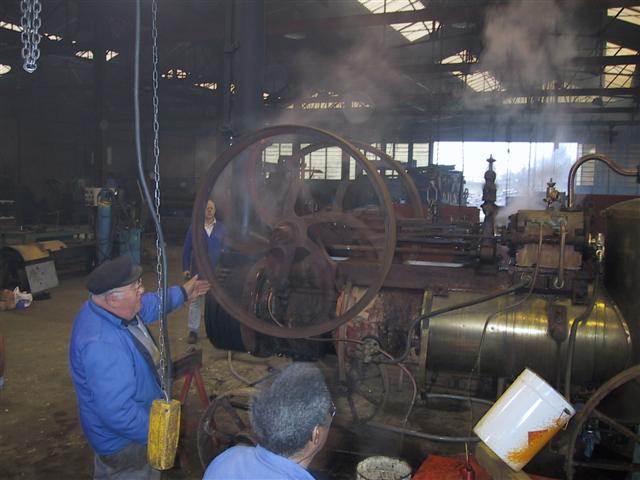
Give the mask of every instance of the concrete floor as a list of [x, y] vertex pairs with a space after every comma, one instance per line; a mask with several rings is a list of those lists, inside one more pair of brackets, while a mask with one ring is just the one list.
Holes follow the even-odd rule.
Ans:
[[[68, 369], [67, 348], [73, 319], [80, 306], [87, 298], [83, 275], [61, 279], [60, 286], [51, 290], [51, 299], [34, 302], [27, 310], [0, 312], [0, 330], [5, 336], [7, 359], [5, 375], [6, 385], [0, 392], [0, 478], [57, 479], [91, 478], [93, 453], [84, 439], [77, 417], [76, 402]], [[397, 436], [378, 435], [374, 439], [370, 430], [358, 436], [342, 426], [347, 424], [339, 411], [324, 455], [318, 460], [318, 468], [330, 473], [325, 478], [354, 478], [354, 464], [361, 456], [347, 453], [351, 451], [394, 455], [411, 459], [412, 466], [416, 468], [428, 453], [460, 453], [462, 446], [435, 445], [423, 442], [416, 444]], [[204, 366], [202, 372], [208, 394], [218, 395], [243, 385], [229, 373], [226, 352], [214, 349], [207, 339], [202, 321], [199, 345], [202, 349]], [[191, 431], [181, 442], [185, 463], [163, 474], [164, 479], [199, 479], [203, 475], [195, 446], [195, 432]], [[280, 357], [258, 359], [245, 354], [234, 354], [235, 369], [243, 376], [252, 379], [261, 378], [270, 367], [278, 367], [291, 360]], [[416, 414], [422, 420], [428, 417], [437, 418], [437, 426], [426, 426], [444, 434], [466, 434], [468, 413], [457, 408], [448, 408], [453, 417]], [[187, 308], [183, 307], [169, 316], [169, 325], [172, 353], [174, 357], [191, 347], [186, 343]], [[180, 248], [176, 246], [168, 248], [169, 284], [181, 283]], [[193, 387], [183, 411], [183, 421], [192, 426], [203, 412]], [[146, 265], [143, 280], [149, 290], [156, 284], [153, 266]], [[400, 417], [406, 410], [406, 395], [393, 395]], [[178, 380], [174, 386], [174, 398], [178, 393], [182, 382]], [[332, 359], [326, 359], [319, 363], [326, 370]]]
[[[87, 298], [83, 274], [61, 279], [59, 286], [51, 290], [51, 299], [34, 302], [28, 309], [0, 312], [0, 331], [5, 336], [6, 352], [5, 388], [0, 391], [0, 479], [22, 478], [35, 479], [90, 478], [93, 454], [84, 438], [77, 418], [76, 401], [68, 368], [68, 343], [73, 320], [80, 306]], [[213, 395], [241, 385], [227, 373], [226, 353], [214, 349], [206, 338], [203, 321], [201, 327], [199, 347], [203, 349], [203, 375], [208, 393]], [[186, 343], [187, 308], [183, 307], [169, 316], [169, 329], [173, 356], [185, 352], [190, 345]], [[181, 283], [180, 247], [169, 247], [169, 284]], [[168, 478], [202, 478], [196, 452], [190, 452], [189, 472], [181, 470], [164, 476]], [[196, 393], [193, 387], [186, 402], [185, 415], [191, 424], [201, 412]], [[146, 265], [143, 280], [149, 291], [156, 283], [153, 267]], [[262, 363], [237, 367], [249, 377], [253, 368], [258, 376], [267, 369]], [[177, 396], [182, 382], [177, 381], [173, 391]]]

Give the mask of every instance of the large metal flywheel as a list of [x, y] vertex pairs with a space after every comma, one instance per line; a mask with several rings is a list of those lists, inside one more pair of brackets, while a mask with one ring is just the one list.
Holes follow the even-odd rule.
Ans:
[[[396, 222], [390, 195], [378, 171], [353, 144], [330, 132], [312, 127], [286, 125], [266, 128], [240, 138], [211, 164], [200, 186], [194, 206], [192, 228], [194, 232], [202, 229], [206, 201], [213, 198], [217, 207], [217, 217], [226, 227], [224, 267], [247, 272], [244, 288], [232, 290], [219, 281], [216, 271], [222, 265], [212, 266], [208, 260], [204, 236], [194, 235], [194, 248], [199, 270], [212, 285], [212, 294], [226, 311], [245, 326], [267, 335], [284, 338], [303, 338], [327, 333], [351, 319], [372, 300], [381, 287], [392, 263], [396, 240]], [[366, 294], [347, 311], [335, 313], [340, 290], [351, 281], [342, 264], [348, 264], [361, 263], [374, 272], [366, 284]], [[369, 195], [365, 201], [347, 206], [335, 201], [336, 193], [349, 181], [348, 166], [353, 160], [363, 174], [375, 195]], [[329, 174], [330, 163], [321, 164], [299, 152], [307, 146], [319, 144], [341, 150], [342, 172]], [[353, 247], [348, 257], [344, 253], [345, 245]]]

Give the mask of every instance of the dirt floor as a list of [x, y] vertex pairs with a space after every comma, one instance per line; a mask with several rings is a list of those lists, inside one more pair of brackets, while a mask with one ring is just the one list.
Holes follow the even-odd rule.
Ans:
[[[0, 393], [0, 478], [57, 479], [91, 478], [93, 453], [84, 438], [77, 419], [76, 402], [68, 369], [67, 348], [73, 319], [82, 302], [87, 299], [83, 275], [61, 279], [60, 286], [51, 290], [51, 299], [34, 302], [27, 310], [0, 312], [0, 330], [5, 336], [7, 359], [5, 387]], [[464, 446], [412, 441], [394, 434], [386, 434], [368, 427], [353, 428], [347, 411], [337, 400], [338, 412], [327, 447], [315, 465], [320, 478], [355, 478], [355, 464], [367, 455], [382, 454], [406, 458], [415, 469], [429, 453], [460, 453]], [[183, 410], [183, 422], [188, 428], [181, 442], [182, 454], [177, 466], [162, 475], [166, 479], [198, 479], [202, 477], [202, 468], [198, 459], [195, 438], [195, 427], [203, 410], [193, 387]], [[202, 372], [208, 395], [219, 395], [244, 385], [231, 375], [227, 361], [227, 352], [214, 349], [207, 339], [202, 322], [198, 347], [202, 349], [204, 366]], [[438, 434], [466, 435], [469, 416], [464, 407], [449, 404], [439, 415], [426, 415], [415, 409], [411, 425], [424, 424]], [[232, 364], [239, 375], [252, 380], [260, 378], [271, 369], [292, 361], [283, 357], [259, 359], [243, 353], [235, 353]], [[411, 388], [406, 378], [403, 385], [398, 385], [397, 377], [392, 377], [390, 401], [382, 420], [399, 424], [406, 409]], [[183, 307], [169, 316], [172, 356], [183, 353], [191, 346], [186, 343], [187, 308]], [[168, 251], [170, 284], [182, 283], [180, 276], [180, 249], [172, 246]], [[335, 377], [334, 358], [325, 358], [320, 363], [330, 382]], [[151, 290], [156, 282], [153, 267], [146, 265], [143, 283]], [[174, 384], [174, 396], [178, 395], [182, 380]]]

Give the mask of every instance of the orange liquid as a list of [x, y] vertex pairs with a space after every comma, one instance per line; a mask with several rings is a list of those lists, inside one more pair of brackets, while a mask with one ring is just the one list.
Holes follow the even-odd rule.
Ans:
[[517, 449], [510, 451], [507, 455], [508, 460], [514, 463], [525, 464], [538, 453], [559, 430], [563, 427], [565, 422], [559, 419], [546, 429], [528, 432], [528, 439], [527, 444]]

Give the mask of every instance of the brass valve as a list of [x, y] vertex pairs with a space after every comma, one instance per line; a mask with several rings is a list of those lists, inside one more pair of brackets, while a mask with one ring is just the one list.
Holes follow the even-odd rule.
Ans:
[[598, 262], [600, 264], [602, 263], [605, 255], [605, 238], [603, 233], [597, 233], [595, 237], [589, 233], [588, 242], [589, 246], [594, 249], [595, 255]]

